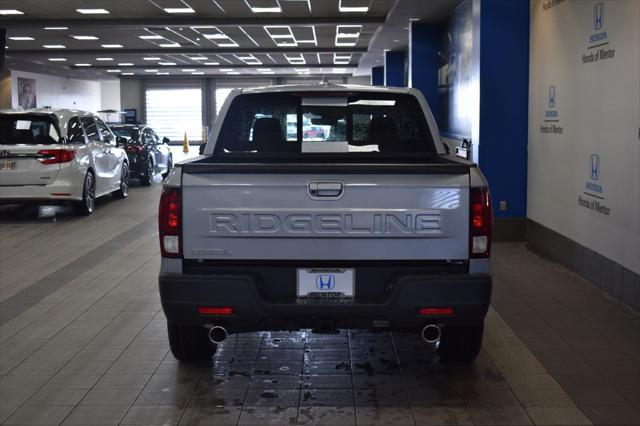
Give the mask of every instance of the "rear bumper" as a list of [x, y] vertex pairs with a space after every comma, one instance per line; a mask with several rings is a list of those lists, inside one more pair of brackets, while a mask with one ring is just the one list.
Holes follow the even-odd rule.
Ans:
[[[443, 325], [475, 325], [483, 322], [490, 302], [492, 281], [490, 274], [430, 275], [398, 275], [390, 285], [384, 300], [377, 303], [359, 303], [357, 299], [347, 302], [325, 301], [314, 299], [300, 299], [286, 303], [275, 303], [268, 300], [261, 290], [259, 281], [249, 275], [193, 275], [164, 273], [158, 278], [163, 309], [169, 322], [184, 325], [202, 325], [214, 323], [222, 324], [231, 332], [271, 330], [295, 330], [303, 328], [313, 328], [328, 323], [337, 328], [377, 329], [399, 331], [414, 331], [428, 323], [437, 323]], [[197, 306], [233, 307], [233, 315], [217, 317], [197, 314]], [[452, 307], [455, 315], [432, 317], [418, 315], [419, 307]]]
[[6, 204], [11, 203], [46, 202], [50, 202], [55, 204], [70, 201], [82, 200], [82, 186], [59, 184], [54, 183], [50, 185], [32, 185], [10, 186], [0, 186], [0, 203]]

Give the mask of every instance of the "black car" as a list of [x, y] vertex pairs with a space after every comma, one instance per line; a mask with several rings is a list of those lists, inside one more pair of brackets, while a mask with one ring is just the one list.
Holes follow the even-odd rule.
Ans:
[[169, 139], [165, 137], [161, 141], [153, 129], [141, 124], [112, 124], [111, 128], [118, 138], [119, 144], [123, 147], [129, 158], [130, 172], [131, 176], [138, 177], [143, 185], [150, 185], [155, 174], [162, 174], [163, 178], [167, 176], [173, 165], [172, 155], [168, 145]]

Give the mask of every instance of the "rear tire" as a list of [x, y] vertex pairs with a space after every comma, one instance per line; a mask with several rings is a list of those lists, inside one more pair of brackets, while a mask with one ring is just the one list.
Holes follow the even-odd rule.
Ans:
[[153, 162], [150, 157], [147, 161], [147, 169], [144, 174], [140, 177], [140, 181], [143, 186], [149, 186], [152, 184], [154, 173], [154, 167]]
[[446, 361], [450, 361], [465, 364], [473, 362], [481, 350], [484, 330], [483, 324], [474, 326], [454, 327], [446, 327], [442, 329], [442, 336], [439, 349], [438, 350], [441, 360]]
[[120, 188], [116, 191], [112, 193], [114, 198], [119, 199], [123, 199], [128, 196], [129, 178], [129, 172], [128, 165], [125, 161], [122, 166]]
[[207, 330], [203, 327], [183, 326], [167, 323], [170, 349], [174, 357], [181, 362], [209, 361], [215, 352], [218, 346], [209, 341]]
[[85, 176], [83, 187], [83, 192], [82, 201], [77, 201], [72, 203], [72, 206], [76, 214], [84, 216], [90, 215], [95, 209], [95, 181], [93, 173], [90, 171], [88, 171]]

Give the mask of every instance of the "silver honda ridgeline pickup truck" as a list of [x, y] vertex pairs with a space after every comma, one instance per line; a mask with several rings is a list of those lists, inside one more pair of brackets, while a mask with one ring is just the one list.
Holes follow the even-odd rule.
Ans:
[[423, 95], [415, 89], [322, 84], [234, 90], [226, 100], [203, 155], [177, 165], [165, 181], [159, 209], [159, 235], [162, 259], [159, 285], [172, 353], [181, 362], [209, 358], [228, 333], [309, 328], [322, 333], [348, 328], [418, 333], [445, 360], [471, 362], [481, 349], [484, 319], [490, 302], [492, 282], [489, 263], [492, 223], [491, 204], [486, 180], [476, 165], [448, 154]]

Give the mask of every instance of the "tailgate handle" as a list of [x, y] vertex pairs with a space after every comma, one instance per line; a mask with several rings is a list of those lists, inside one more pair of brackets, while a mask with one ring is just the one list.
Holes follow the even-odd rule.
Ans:
[[313, 197], [338, 197], [342, 195], [343, 189], [343, 182], [310, 182], [308, 185], [309, 194]]

